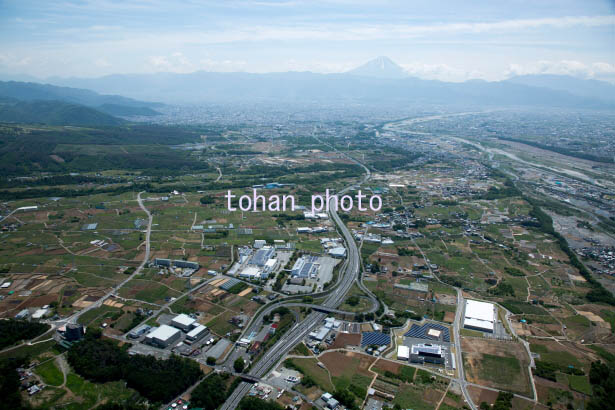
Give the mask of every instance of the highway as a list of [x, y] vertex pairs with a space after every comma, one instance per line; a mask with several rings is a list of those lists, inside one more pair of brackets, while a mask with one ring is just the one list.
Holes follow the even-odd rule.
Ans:
[[[355, 282], [363, 289], [364, 287], [359, 279], [360, 266], [360, 253], [351, 233], [341, 220], [336, 209], [329, 209], [329, 215], [336, 225], [344, 240], [347, 250], [347, 258], [340, 271], [341, 277], [337, 286], [331, 291], [321, 306], [325, 308], [335, 308], [339, 306], [350, 289]], [[297, 344], [306, 337], [313, 328], [323, 321], [326, 315], [319, 312], [311, 312], [302, 322], [295, 324], [293, 328], [286, 332], [278, 342], [268, 350], [258, 362], [254, 364], [248, 373], [249, 376], [262, 377], [272, 368], [279, 363], [288, 352]], [[250, 390], [251, 384], [243, 381], [227, 399], [221, 408], [223, 410], [231, 410], [237, 408], [241, 400]], [[250, 332], [260, 328], [264, 314], [286, 304], [282, 302], [261, 311], [257, 319], [252, 321], [250, 327]], [[337, 195], [342, 195], [369, 179], [372, 173], [367, 168], [352, 158], [348, 157], [354, 162], [360, 165], [366, 170], [366, 174], [360, 183], [341, 190]], [[368, 289], [366, 293], [373, 303], [373, 312], [378, 309], [378, 301]]]

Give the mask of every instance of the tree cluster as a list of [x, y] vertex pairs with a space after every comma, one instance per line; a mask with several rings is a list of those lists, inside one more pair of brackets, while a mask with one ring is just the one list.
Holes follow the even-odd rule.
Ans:
[[12, 319], [0, 320], [0, 349], [3, 349], [16, 343], [22, 340], [28, 340], [36, 337], [46, 332], [50, 328], [48, 324]]
[[104, 383], [110, 381], [125, 380], [128, 386], [134, 389], [149, 400], [153, 402], [167, 402], [182, 392], [200, 378], [202, 373], [197, 363], [190, 360], [174, 356], [166, 360], [161, 360], [151, 356], [129, 355], [112, 341], [100, 338], [88, 331], [88, 336], [81, 342], [73, 346], [68, 353], [68, 361], [78, 374], [91, 381]]

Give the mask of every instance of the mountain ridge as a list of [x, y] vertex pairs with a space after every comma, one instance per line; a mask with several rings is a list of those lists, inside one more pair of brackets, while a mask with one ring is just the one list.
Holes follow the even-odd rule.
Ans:
[[344, 73], [322, 74], [309, 72], [253, 73], [223, 73], [199, 71], [185, 74], [166, 73], [113, 75], [92, 79], [72, 79], [58, 85], [69, 85], [109, 93], [121, 93], [135, 99], [164, 101], [168, 103], [219, 103], [276, 101], [283, 102], [310, 101], [329, 104], [362, 103], [425, 103], [459, 105], [470, 104], [486, 106], [541, 106], [598, 109], [611, 109], [613, 104], [594, 97], [576, 95], [566, 91], [526, 85], [507, 81], [488, 82], [484, 81], [470, 81], [462, 83], [451, 83], [434, 80], [424, 80], [409, 76], [401, 78], [384, 78]]
[[[37, 101], [62, 101], [66, 103], [85, 106], [114, 115], [122, 116], [145, 115], [157, 115], [160, 114], [152, 109], [163, 105], [159, 103], [140, 101], [119, 95], [110, 95], [100, 94], [89, 89], [78, 88], [31, 82], [9, 81], [0, 81], [0, 96], [7, 98], [13, 98], [20, 101], [30, 102]], [[140, 112], [145, 114], [138, 114]]]
[[54, 100], [39, 100], [37, 101], [7, 101], [0, 104], [0, 121], [12, 123], [37, 123], [49, 125], [92, 126], [114, 126], [124, 124], [126, 121], [90, 107]]

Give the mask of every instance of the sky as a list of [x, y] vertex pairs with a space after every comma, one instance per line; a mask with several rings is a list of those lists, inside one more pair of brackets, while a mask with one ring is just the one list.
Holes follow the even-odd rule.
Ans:
[[274, 72], [287, 71], [344, 72], [379, 56], [388, 56], [416, 77], [449, 81], [464, 81], [470, 79], [498, 80], [521, 74], [550, 73], [605, 80], [615, 83], [615, 0], [432, 0], [428, 1], [306, 0], [187, 0], [183, 1], [157, 0], [60, 0], [54, 1], [0, 0], [0, 75], [19, 77], [94, 77], [122, 73], [217, 71]]

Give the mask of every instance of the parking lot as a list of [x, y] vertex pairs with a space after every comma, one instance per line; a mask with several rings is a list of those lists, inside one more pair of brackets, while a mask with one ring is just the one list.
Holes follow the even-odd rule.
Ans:
[[[290, 369], [283, 367], [281, 367], [271, 372], [271, 373], [267, 380], [268, 383], [280, 389], [290, 390], [293, 387], [300, 381], [302, 376], [300, 372]], [[288, 381], [288, 377], [294, 377], [298, 379], [297, 383]]]

